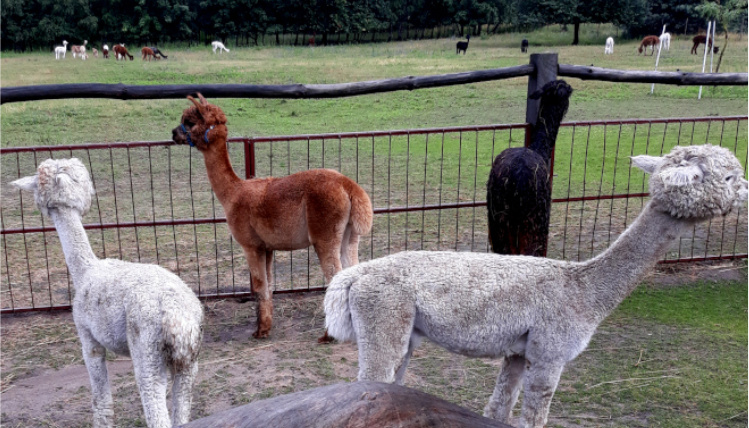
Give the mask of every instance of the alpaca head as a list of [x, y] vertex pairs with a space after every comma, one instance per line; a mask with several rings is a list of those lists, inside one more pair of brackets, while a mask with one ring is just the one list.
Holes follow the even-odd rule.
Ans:
[[50, 210], [61, 207], [71, 208], [79, 212], [82, 216], [86, 214], [90, 208], [92, 197], [94, 190], [88, 171], [80, 160], [76, 158], [69, 159], [48, 159], [40, 164], [35, 175], [22, 178], [11, 182], [12, 185], [26, 191], [33, 192], [35, 201], [37, 206], [45, 216], [49, 216]]
[[541, 89], [537, 90], [529, 96], [532, 99], [541, 99], [541, 109], [545, 105], [559, 105], [564, 106], [564, 112], [566, 113], [569, 103], [569, 99], [573, 91], [572, 87], [565, 80], [555, 80], [545, 84]]
[[62, 41], [63, 46], [67, 46], [68, 44], [69, 43], [65, 40]]
[[201, 93], [197, 93], [199, 100], [197, 100], [191, 96], [187, 97], [194, 105], [184, 110], [181, 120], [181, 124], [173, 129], [173, 141], [178, 144], [188, 144], [197, 148], [202, 151], [208, 149], [214, 141], [220, 141], [225, 142], [227, 137], [228, 132], [225, 125], [227, 121], [226, 117], [222, 110], [217, 106], [208, 103]]
[[676, 147], [668, 154], [662, 157], [656, 157], [644, 155], [632, 157], [632, 164], [651, 175], [649, 185], [652, 202], [656, 208], [677, 218], [704, 220], [717, 216], [728, 214], [732, 208], [744, 205], [749, 194], [748, 183], [744, 176], [743, 168], [733, 153], [722, 147], [711, 145]]

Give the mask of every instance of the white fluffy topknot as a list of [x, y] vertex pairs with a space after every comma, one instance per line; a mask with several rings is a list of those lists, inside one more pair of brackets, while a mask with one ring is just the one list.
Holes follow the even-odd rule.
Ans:
[[49, 159], [42, 162], [38, 167], [36, 175], [22, 178], [10, 183], [20, 189], [33, 192], [36, 205], [45, 216], [49, 216], [49, 210], [61, 207], [71, 208], [79, 212], [81, 216], [85, 215], [90, 209], [92, 197], [95, 192], [87, 169], [79, 159], [75, 158], [68, 159]]

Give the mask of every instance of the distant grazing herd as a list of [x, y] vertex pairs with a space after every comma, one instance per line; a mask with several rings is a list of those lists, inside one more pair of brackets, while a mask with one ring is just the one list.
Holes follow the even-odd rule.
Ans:
[[[638, 54], [646, 54], [649, 46], [652, 56], [657, 45], [667, 50], [670, 50], [671, 34], [664, 31], [660, 36], [650, 35], [643, 38], [638, 48]], [[148, 46], [141, 49], [141, 59], [146, 60], [168, 58], [156, 46]], [[82, 45], [70, 45], [73, 58], [79, 57], [83, 60], [89, 59], [86, 46], [88, 42], [85, 39]], [[116, 60], [134, 59], [123, 43], [113, 46]], [[700, 44], [706, 44], [706, 35], [700, 34], [693, 37], [693, 46], [690, 54], [698, 54], [697, 50]], [[68, 42], [63, 40], [61, 46], [56, 46], [54, 51], [56, 60], [65, 58]], [[467, 35], [465, 41], [456, 42], [456, 54], [466, 54], [470, 40], [470, 35]], [[211, 44], [213, 53], [231, 52], [221, 41], [213, 41]], [[614, 48], [614, 41], [613, 37], [607, 37], [603, 54], [613, 54]], [[521, 42], [521, 52], [528, 53], [529, 39], [523, 38]], [[110, 50], [107, 44], [103, 44], [101, 53], [104, 59], [108, 59]], [[707, 43], [708, 48], [712, 47], [714, 53], [718, 53], [719, 49], [716, 45], [714, 48], [710, 39]], [[99, 51], [95, 47], [91, 51], [94, 57], [99, 57]], [[314, 46], [314, 38], [311, 38], [310, 46]]]

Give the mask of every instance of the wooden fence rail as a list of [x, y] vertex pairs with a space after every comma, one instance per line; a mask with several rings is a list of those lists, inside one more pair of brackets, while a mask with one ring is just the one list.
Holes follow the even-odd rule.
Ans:
[[[301, 84], [279, 85], [225, 84], [159, 85], [136, 85], [91, 83], [40, 85], [0, 88], [0, 104], [49, 99], [84, 98], [101, 98], [126, 100], [161, 99], [179, 99], [198, 92], [209, 98], [335, 98], [404, 90], [411, 90], [506, 79], [534, 75], [536, 71], [534, 64], [431, 76], [410, 76], [392, 79], [334, 84]], [[630, 71], [564, 64], [558, 64], [558, 75], [588, 80], [596, 80], [616, 82], [671, 84], [678, 85], [724, 85], [743, 86], [749, 82], [748, 73], [703, 73]]]

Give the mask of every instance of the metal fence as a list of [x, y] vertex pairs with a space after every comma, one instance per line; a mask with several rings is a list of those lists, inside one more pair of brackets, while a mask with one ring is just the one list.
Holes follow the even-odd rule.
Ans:
[[[0, 149], [3, 187], [0, 214], [2, 242], [2, 313], [70, 307], [73, 289], [55, 229], [35, 208], [32, 198], [6, 185], [18, 177], [34, 174], [37, 164], [46, 158], [79, 157], [89, 169], [97, 192], [91, 210], [83, 219], [94, 251], [101, 258], [109, 257], [162, 265], [180, 275], [201, 297], [250, 296], [250, 277], [241, 248], [233, 242], [226, 226], [223, 210], [211, 191], [201, 154], [185, 146], [176, 146], [169, 142], [121, 143]], [[360, 242], [359, 253], [362, 261], [404, 250], [488, 251], [485, 185], [493, 158], [503, 149], [525, 144], [527, 124], [511, 124], [451, 128], [230, 139], [231, 161], [240, 176], [281, 176], [312, 168], [333, 168], [356, 180], [370, 194], [376, 214], [372, 232]], [[647, 200], [647, 178], [641, 171], [630, 168], [629, 155], [667, 153], [673, 146], [710, 143], [730, 148], [747, 167], [747, 116], [582, 122], [565, 123], [559, 133], [553, 164], [553, 198], [548, 257], [582, 261], [606, 249], [639, 213]], [[664, 263], [747, 257], [747, 224], [745, 208], [726, 217], [694, 227], [663, 259]], [[279, 293], [322, 289], [324, 282], [314, 250], [275, 251], [274, 290]]]

